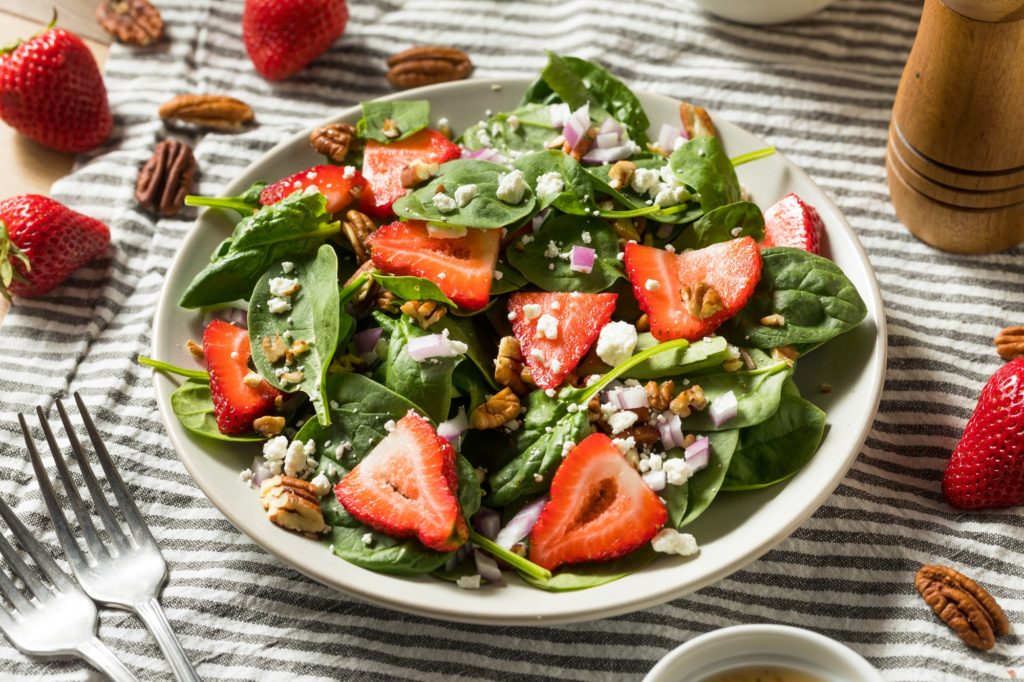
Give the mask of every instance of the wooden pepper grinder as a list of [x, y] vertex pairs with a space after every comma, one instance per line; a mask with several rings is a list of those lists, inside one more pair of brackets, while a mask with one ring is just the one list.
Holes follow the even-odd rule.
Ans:
[[891, 197], [898, 216], [910, 231], [925, 242], [944, 250], [965, 253], [984, 253], [1002, 251], [1024, 242], [1024, 0], [926, 0], [919, 29], [898, 89], [889, 130], [886, 161]]

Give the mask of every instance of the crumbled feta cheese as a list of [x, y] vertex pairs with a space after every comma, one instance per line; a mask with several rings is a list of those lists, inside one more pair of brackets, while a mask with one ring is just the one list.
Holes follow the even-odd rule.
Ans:
[[558, 338], [558, 320], [554, 316], [545, 313], [538, 319], [536, 327], [538, 337], [543, 337], [549, 340], [554, 340]]
[[674, 185], [679, 183], [671, 167], [671, 163], [666, 163], [660, 167], [658, 173], [661, 180], [668, 185]]
[[350, 165], [346, 165], [343, 169], [343, 178], [348, 179], [352, 179], [355, 175], [356, 171], [355, 167]]
[[637, 454], [636, 447], [636, 442], [634, 436], [630, 436], [625, 438], [618, 438], [612, 439], [612, 442], [624, 457], [628, 457], [631, 453], [635, 456]]
[[671, 528], [664, 528], [652, 539], [651, 546], [656, 552], [668, 554], [676, 554], [682, 556], [690, 556], [696, 554], [699, 550], [697, 543], [693, 535], [690, 534], [680, 533], [676, 530]]
[[575, 403], [570, 403], [566, 408], [567, 412], [571, 414], [574, 413], [578, 412], [580, 408], [578, 407], [580, 406]]
[[363, 544], [367, 545], [371, 545], [374, 540], [372, 532], [367, 532], [361, 536], [361, 540]]
[[477, 132], [477, 139], [479, 143], [483, 146], [487, 147], [491, 146], [491, 139], [487, 132], [484, 128], [480, 128]]
[[674, 188], [663, 185], [658, 191], [654, 198], [654, 203], [663, 208], [666, 208], [675, 206], [679, 203]]
[[454, 197], [459, 207], [464, 207], [478, 195], [478, 186], [475, 184], [466, 184], [458, 187], [454, 193]]
[[268, 311], [274, 314], [280, 314], [285, 313], [291, 310], [291, 303], [283, 298], [274, 297], [267, 300], [267, 305]]
[[264, 443], [262, 450], [266, 467], [271, 475], [276, 475], [281, 472], [282, 464], [288, 449], [288, 439], [284, 436], [277, 436]]
[[516, 311], [512, 311], [507, 314], [507, 319], [510, 321], [514, 321], [516, 318]]
[[530, 320], [538, 318], [541, 314], [541, 308], [539, 304], [525, 304], [523, 307], [523, 312], [526, 319]]
[[500, 137], [502, 133], [502, 129], [499, 122], [496, 121], [491, 125], [490, 132], [493, 137]]
[[310, 482], [316, 489], [317, 495], [321, 497], [327, 494], [331, 491], [332, 487], [328, 478], [322, 473], [318, 473]]
[[566, 441], [562, 443], [562, 449], [561, 456], [565, 457], [572, 451], [576, 444], [572, 440]]
[[560, 253], [557, 244], [553, 241], [549, 241], [547, 246], [543, 254], [545, 258], [552, 259], [559, 257]]
[[294, 263], [289, 261], [284, 261], [280, 264], [283, 274], [287, 274], [291, 273], [294, 268]]
[[549, 362], [549, 367], [552, 372], [556, 374], [560, 372], [561, 368], [561, 363], [556, 357]]
[[632, 356], [637, 342], [637, 331], [634, 325], [627, 322], [615, 321], [607, 324], [602, 328], [598, 340], [596, 351], [602, 361], [612, 366], [620, 364]]
[[438, 192], [433, 195], [432, 200], [433, 205], [440, 211], [443, 213], [449, 213], [456, 210], [458, 206], [455, 199], [442, 192]]
[[651, 454], [648, 458], [648, 462], [651, 470], [656, 471], [661, 471], [663, 464], [663, 460], [661, 454]]
[[590, 231], [585, 231], [581, 233], [581, 237], [584, 244], [588, 244], [592, 243], [592, 237]]
[[316, 444], [313, 439], [309, 439], [303, 446], [303, 452], [307, 457], [311, 456], [316, 453]]
[[675, 253], [676, 249], [675, 248], [672, 244], [666, 244], [664, 248], [667, 252], [671, 253]]
[[651, 169], [637, 168], [633, 174], [630, 185], [634, 192], [641, 194], [647, 193], [654, 185], [658, 180], [658, 172]]
[[541, 350], [537, 348], [533, 348], [530, 352], [530, 357], [543, 367], [546, 366], [546, 358], [544, 354]]
[[437, 124], [438, 128], [450, 127], [450, 120], [446, 117], [442, 117], [438, 119]]
[[670, 485], [682, 485], [687, 482], [694, 472], [693, 468], [682, 458], [668, 458], [664, 463], [662, 467], [667, 476], [667, 483]]
[[739, 237], [742, 232], [743, 228], [741, 227], [735, 227], [730, 230], [730, 232], [731, 236], [735, 237]]
[[556, 392], [553, 388], [549, 388], [545, 390], [545, 395], [550, 398], [554, 398], [556, 394]]
[[351, 442], [346, 441], [341, 443], [335, 448], [334, 453], [336, 459], [341, 459], [346, 451], [351, 450], [352, 446]]
[[384, 425], [385, 430], [390, 433], [396, 428], [396, 423], [393, 419], [389, 419]]
[[507, 117], [506, 121], [510, 130], [514, 132], [520, 127], [520, 121], [516, 115], [512, 114]]
[[526, 234], [521, 238], [520, 243], [524, 246], [528, 245], [530, 243], [534, 240], [533, 236], [529, 234]]
[[503, 272], [500, 270], [495, 270], [492, 274], [493, 279], [496, 281], [500, 281], [503, 277]]
[[545, 197], [561, 193], [564, 188], [564, 181], [560, 173], [556, 171], [552, 171], [541, 175], [537, 178], [536, 189], [537, 196]]
[[500, 175], [496, 195], [499, 200], [511, 204], [518, 204], [522, 200], [527, 187], [524, 175], [521, 171], [517, 169]]
[[655, 279], [647, 279], [644, 286], [647, 291], [655, 291], [660, 289], [660, 283]]
[[251, 483], [254, 474], [251, 468], [247, 468], [240, 473], [239, 477], [241, 481], [247, 483]]
[[481, 577], [478, 573], [473, 575], [470, 575], [459, 577], [456, 582], [457, 587], [464, 589], [479, 589], [481, 585]]
[[290, 443], [286, 452], [283, 464], [283, 470], [286, 476], [299, 477], [306, 469], [307, 464], [304, 449], [304, 443], [299, 440], [295, 440]]
[[621, 432], [633, 426], [638, 419], [638, 415], [634, 412], [623, 410], [614, 413], [608, 419], [608, 423], [613, 435]]

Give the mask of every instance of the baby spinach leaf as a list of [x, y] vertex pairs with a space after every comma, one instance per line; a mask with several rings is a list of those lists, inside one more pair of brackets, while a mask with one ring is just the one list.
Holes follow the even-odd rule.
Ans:
[[466, 413], [470, 413], [486, 401], [487, 395], [495, 391], [477, 369], [471, 363], [461, 363], [453, 370], [452, 381], [453, 386], [457, 392], [454, 397], [464, 397], [468, 403], [465, 407]]
[[544, 105], [531, 104], [509, 112], [500, 112], [466, 129], [460, 139], [461, 145], [470, 150], [493, 148], [505, 155], [512, 157], [528, 152], [544, 149], [546, 143], [556, 136], [557, 132], [551, 122], [550, 108]]
[[552, 206], [563, 212], [578, 215], [585, 215], [594, 211], [598, 211], [593, 179], [576, 160], [558, 149], [538, 151], [521, 157], [512, 162], [514, 167], [521, 170], [529, 186], [536, 192], [539, 177], [551, 173], [556, 173], [562, 178], [563, 186], [561, 192], [542, 195], [537, 195], [538, 210]]
[[[459, 159], [441, 165], [438, 175], [426, 185], [398, 199], [393, 205], [394, 213], [404, 219], [412, 219], [482, 229], [495, 229], [519, 223], [532, 214], [536, 203], [532, 189], [527, 187], [522, 199], [516, 204], [510, 204], [498, 199], [497, 192], [500, 176], [510, 172], [506, 166], [481, 160]], [[445, 192], [450, 198], [458, 187], [471, 184], [477, 186], [477, 195], [464, 206], [456, 208], [450, 212], [442, 212], [432, 200], [442, 184]]]
[[215, 305], [241, 299], [249, 299], [257, 282], [273, 263], [288, 260], [315, 253], [327, 238], [340, 231], [339, 222], [329, 222], [324, 196], [318, 192], [296, 192], [277, 203], [262, 208], [257, 212], [242, 219], [237, 225], [231, 237], [220, 245], [213, 255], [210, 263], [194, 277], [179, 301], [180, 306], [187, 308]]
[[759, 424], [740, 430], [738, 444], [722, 486], [723, 490], [747, 490], [765, 487], [789, 478], [801, 469], [815, 454], [823, 437], [825, 425], [825, 413], [813, 404], [787, 391], [782, 397], [777, 411], [771, 418]]
[[[592, 177], [594, 190], [598, 193], [609, 196], [638, 215], [644, 215], [650, 220], [668, 224], [689, 224], [702, 215], [703, 211], [697, 199], [692, 199], [682, 204], [664, 209], [657, 208], [648, 203], [651, 199], [650, 195], [637, 193], [630, 185], [616, 190], [609, 185], [611, 165], [600, 165], [583, 169]], [[642, 169], [659, 171], [668, 162], [660, 157], [632, 160], [638, 169]], [[650, 227], [647, 232], [655, 232]]]
[[671, 242], [678, 252], [689, 248], [700, 249], [713, 244], [727, 241], [749, 235], [759, 242], [764, 238], [765, 226], [763, 214], [758, 206], [751, 202], [741, 201], [712, 209], [705, 213]]
[[[309, 396], [320, 422], [330, 424], [325, 382], [328, 367], [339, 342], [341, 308], [337, 276], [337, 259], [334, 249], [329, 245], [322, 245], [314, 257], [295, 259], [291, 272], [285, 272], [280, 263], [273, 264], [256, 284], [249, 310], [249, 332], [253, 361], [258, 371], [272, 385], [286, 392], [300, 390]], [[292, 366], [286, 366], [284, 357], [272, 364], [260, 345], [264, 338], [273, 339], [278, 335], [288, 344], [305, 340], [309, 350], [296, 356]], [[283, 313], [271, 313], [267, 302], [276, 297], [271, 291], [271, 281], [276, 278], [296, 279], [302, 288], [290, 297], [291, 310]], [[283, 381], [282, 374], [301, 372], [301, 379], [296, 382]]]
[[403, 301], [414, 300], [428, 300], [442, 303], [453, 308], [458, 307], [441, 290], [434, 282], [421, 277], [388, 275], [380, 272], [375, 272], [372, 277], [385, 289]]
[[206, 207], [213, 207], [233, 210], [243, 216], [253, 213], [261, 207], [260, 198], [261, 193], [266, 187], [268, 183], [260, 181], [253, 184], [239, 195], [231, 197], [208, 197], [196, 195], [186, 195], [185, 204], [189, 206]]
[[705, 213], [722, 206], [740, 201], [741, 197], [739, 182], [732, 164], [717, 137], [701, 136], [688, 141], [683, 144], [671, 154], [669, 162], [673, 171], [678, 179], [697, 193], [702, 208]]
[[442, 333], [447, 330], [451, 339], [465, 343], [467, 347], [466, 355], [482, 376], [489, 387], [495, 391], [498, 387], [492, 377], [494, 370], [495, 350], [497, 346], [497, 341], [489, 331], [475, 322], [473, 318], [465, 318], [446, 316], [430, 328], [430, 333]]
[[698, 412], [694, 412], [683, 420], [683, 432], [700, 431], [722, 431], [735, 429], [760, 423], [770, 418], [778, 408], [783, 386], [792, 371], [784, 361], [762, 368], [747, 371], [727, 372], [705, 375], [694, 379], [694, 384], [700, 385], [710, 403], [732, 390], [738, 401], [738, 415], [718, 427], [715, 426], [707, 409]]
[[[774, 247], [762, 250], [762, 269], [761, 278], [750, 301], [724, 328], [726, 336], [743, 345], [766, 348], [788, 345], [808, 344], [812, 347], [845, 332], [859, 324], [867, 314], [866, 306], [852, 283], [832, 261], [796, 248]], [[762, 325], [760, 319], [773, 313], [784, 317], [784, 325], [777, 327]]]
[[[361, 102], [363, 117], [357, 123], [357, 134], [364, 139], [370, 139], [386, 144], [405, 139], [428, 126], [430, 109], [428, 101], [422, 100], [413, 101]], [[398, 135], [390, 137], [383, 132], [387, 119], [398, 129]]]
[[[689, 502], [689, 481], [679, 485], [667, 485], [660, 495], [664, 501], [669, 517], [667, 527], [679, 528], [681, 521], [685, 517]], [[666, 458], [673, 457], [683, 457], [682, 450], [677, 449], [666, 452]]]
[[558, 592], [574, 591], [598, 586], [617, 580], [642, 569], [651, 563], [657, 555], [648, 543], [635, 551], [621, 558], [605, 562], [593, 562], [563, 566], [547, 580], [520, 573], [520, 577], [530, 585], [547, 591]]
[[[604, 221], [597, 218], [560, 214], [552, 214], [535, 234], [530, 242], [524, 245], [522, 239], [506, 251], [506, 259], [530, 282], [547, 291], [572, 291], [591, 293], [603, 291], [624, 275], [621, 262], [616, 258], [619, 251], [618, 238], [613, 229]], [[589, 247], [596, 251], [595, 261], [591, 273], [574, 272], [570, 267], [569, 254], [573, 246]], [[547, 256], [556, 250], [559, 254], [552, 258]], [[555, 249], [549, 248], [553, 242]]]
[[462, 361], [463, 356], [430, 358], [421, 362], [414, 360], [408, 353], [407, 346], [410, 339], [435, 333], [434, 329], [424, 330], [404, 314], [399, 320], [394, 332], [389, 340], [385, 374], [385, 385], [390, 389], [406, 397], [414, 403], [434, 422], [447, 420], [453, 393], [452, 374], [457, 364]]
[[[443, 566], [452, 553], [441, 553], [427, 548], [415, 540], [411, 539], [393, 538], [360, 523], [350, 516], [354, 525], [333, 525], [331, 530], [330, 545], [335, 555], [357, 566], [377, 572], [395, 575], [416, 575], [430, 573]], [[371, 533], [372, 539], [370, 545], [363, 542], [366, 533]]]
[[496, 276], [492, 281], [491, 293], [492, 297], [516, 291], [527, 285], [528, 281], [519, 271], [511, 267], [505, 260], [501, 259], [497, 262], [496, 273], [500, 273], [500, 277]]
[[590, 428], [585, 409], [570, 413], [568, 409], [570, 402], [553, 398], [548, 398], [542, 390], [535, 390], [526, 397], [527, 410], [517, 443], [518, 454], [515, 458], [490, 475], [491, 495], [488, 499], [491, 505], [500, 507], [524, 496], [536, 494], [547, 490], [551, 477], [562, 460], [562, 454], [566, 443], [578, 443], [590, 434]]
[[234, 436], [222, 433], [218, 428], [208, 381], [189, 379], [172, 392], [170, 397], [172, 409], [183, 426], [189, 431], [198, 435], [218, 440], [234, 442], [259, 442], [265, 439], [255, 433], [238, 436]]
[[688, 503], [686, 511], [675, 525], [678, 529], [690, 523], [706, 510], [721, 489], [739, 440], [739, 431], [734, 429], [708, 434], [710, 442], [710, 453], [708, 466], [694, 474], [687, 483], [688, 495]]
[[[686, 375], [720, 365], [728, 356], [728, 343], [723, 337], [709, 336], [691, 345], [652, 357], [628, 372], [628, 378], [644, 380]], [[648, 332], [638, 334], [636, 353], [658, 345], [658, 341]]]

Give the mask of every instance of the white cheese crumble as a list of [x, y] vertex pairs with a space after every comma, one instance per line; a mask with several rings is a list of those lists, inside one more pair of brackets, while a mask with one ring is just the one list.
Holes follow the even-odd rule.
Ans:
[[367, 532], [361, 536], [361, 540], [363, 544], [367, 545], [371, 545], [374, 540], [372, 532]]
[[527, 187], [526, 181], [522, 172], [518, 169], [500, 175], [496, 195], [499, 200], [511, 204], [518, 204], [522, 200]]
[[268, 282], [270, 293], [279, 297], [288, 297], [297, 292], [300, 285], [298, 279], [287, 278], [283, 277], [273, 277]]
[[530, 352], [530, 357], [535, 361], [542, 367], [546, 367], [546, 359], [544, 354], [541, 350], [537, 348], [533, 348]]
[[477, 139], [479, 143], [483, 146], [487, 147], [491, 146], [491, 139], [487, 132], [484, 128], [480, 128], [477, 132]]
[[657, 172], [651, 169], [637, 168], [634, 172], [630, 185], [634, 192], [641, 194], [647, 193], [657, 182], [659, 177]]
[[523, 307], [523, 313], [527, 320], [537, 319], [541, 314], [541, 306], [538, 304], [525, 304]]
[[281, 314], [290, 311], [292, 307], [290, 301], [277, 297], [272, 297], [267, 302], [267, 307], [268, 311], [274, 314]]
[[512, 114], [507, 117], [506, 121], [508, 126], [511, 131], [515, 132], [520, 126], [520, 121], [516, 115]]
[[627, 322], [616, 321], [606, 324], [602, 329], [598, 339], [596, 351], [600, 359], [607, 364], [614, 366], [620, 364], [632, 356], [637, 342], [637, 331], [634, 325]]
[[473, 575], [463, 576], [458, 578], [456, 582], [457, 587], [464, 589], [479, 589], [481, 585], [481, 577], [478, 573]]
[[655, 291], [660, 289], [660, 283], [655, 279], [647, 279], [644, 286], [647, 291]]
[[651, 546], [656, 552], [668, 554], [676, 554], [682, 556], [690, 556], [696, 554], [699, 550], [696, 540], [692, 534], [679, 533], [676, 529], [664, 528], [651, 540]]
[[543, 254], [545, 258], [550, 259], [558, 258], [560, 254], [557, 244], [553, 241], [549, 241]]
[[433, 195], [432, 200], [433, 205], [440, 211], [443, 213], [449, 213], [456, 210], [458, 206], [455, 199], [442, 192], [438, 192]]
[[553, 388], [549, 388], [545, 390], [545, 395], [550, 398], [554, 398], [556, 394], [556, 392]]
[[294, 268], [294, 263], [289, 261], [283, 261], [280, 265], [283, 273], [287, 274], [291, 273]]
[[538, 319], [536, 327], [538, 337], [543, 337], [549, 340], [555, 340], [558, 336], [558, 319], [549, 314], [544, 314]]
[[666, 474], [668, 484], [677, 486], [682, 485], [687, 482], [694, 472], [693, 468], [682, 458], [669, 458], [663, 463], [662, 467]]
[[742, 232], [743, 227], [735, 227], [730, 230], [730, 232], [731, 236], [735, 237], [739, 237]]
[[276, 475], [281, 473], [282, 464], [288, 450], [288, 439], [284, 436], [277, 436], [264, 443], [262, 451], [264, 457], [265, 465], [271, 475]]
[[254, 473], [251, 468], [247, 468], [241, 472], [239, 476], [240, 480], [245, 483], [250, 484], [254, 475]]
[[555, 171], [542, 174], [537, 178], [536, 191], [537, 195], [544, 197], [561, 193], [564, 188], [564, 181], [561, 175]]
[[581, 233], [581, 237], [584, 244], [588, 244], [592, 243], [592, 237], [590, 232], [585, 231]]
[[617, 434], [629, 428], [635, 424], [638, 419], [638, 415], [633, 412], [624, 410], [613, 413], [607, 420], [613, 435]]
[[347, 165], [343, 167], [343, 179], [350, 179], [354, 177], [356, 172], [355, 166]]
[[458, 187], [454, 193], [454, 198], [459, 207], [464, 207], [478, 195], [478, 186], [475, 184], [466, 184]]
[[[298, 477], [307, 470], [307, 454], [305, 450], [306, 446], [301, 440], [294, 440], [289, 445], [286, 452], [283, 463], [283, 470], [286, 476]], [[311, 442], [315, 449], [315, 443]]]
[[318, 473], [310, 482], [316, 489], [317, 495], [321, 497], [329, 493], [332, 487], [328, 478], [322, 473]]
[[385, 422], [384, 427], [387, 432], [393, 432], [396, 427], [396, 422], [392, 419], [390, 419]]

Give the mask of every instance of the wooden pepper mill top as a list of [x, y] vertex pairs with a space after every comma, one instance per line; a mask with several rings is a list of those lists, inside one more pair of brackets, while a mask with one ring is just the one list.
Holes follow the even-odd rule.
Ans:
[[893, 110], [886, 158], [891, 194], [897, 213], [908, 229], [924, 241], [945, 250], [968, 253], [1001, 251], [1024, 242], [1024, 0], [926, 0], [917, 37], [903, 74]]

